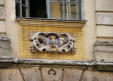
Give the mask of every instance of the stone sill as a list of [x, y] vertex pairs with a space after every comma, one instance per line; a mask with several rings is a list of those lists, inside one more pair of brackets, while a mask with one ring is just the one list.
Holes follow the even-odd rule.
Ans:
[[17, 18], [18, 23], [23, 26], [38, 26], [45, 27], [43, 26], [50, 27], [70, 27], [81, 28], [85, 25], [86, 21], [87, 20], [65, 20], [51, 19], [38, 19], [34, 18], [36, 19], [30, 18]]

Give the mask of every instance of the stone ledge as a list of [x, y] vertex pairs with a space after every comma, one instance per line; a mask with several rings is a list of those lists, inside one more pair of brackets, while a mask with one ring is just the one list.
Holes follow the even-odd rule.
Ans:
[[86, 22], [86, 20], [65, 20], [51, 19], [38, 19], [34, 18], [36, 19], [30, 18], [17, 18], [17, 22], [18, 21], [20, 25], [25, 26], [39, 26], [44, 27], [44, 26], [48, 27], [46, 26], [51, 27], [75, 27], [79, 28], [83, 27]]
[[6, 41], [9, 40], [8, 36], [4, 34], [0, 34], [0, 40]]
[[97, 41], [95, 45], [96, 46], [113, 46], [113, 41]]
[[113, 62], [108, 62], [94, 61], [96, 62], [92, 61], [83, 61], [69, 60], [50, 60], [36, 59], [32, 59], [18, 58], [3, 56], [1, 56], [0, 59], [0, 63], [7, 63], [22, 64], [26, 64], [30, 65], [28, 64], [32, 65], [30, 64], [41, 65], [55, 65], [70, 66], [113, 66]]

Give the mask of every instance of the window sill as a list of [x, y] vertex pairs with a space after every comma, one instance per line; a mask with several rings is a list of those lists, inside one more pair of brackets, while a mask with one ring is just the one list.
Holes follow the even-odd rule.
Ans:
[[43, 26], [54, 27], [74, 27], [81, 28], [85, 25], [86, 21], [87, 20], [65, 20], [51, 19], [39, 19], [25, 18], [17, 18], [18, 23], [23, 26], [40, 26], [45, 27]]

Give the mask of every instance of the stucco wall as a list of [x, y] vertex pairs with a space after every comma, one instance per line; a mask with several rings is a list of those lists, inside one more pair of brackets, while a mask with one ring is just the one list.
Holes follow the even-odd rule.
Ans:
[[8, 36], [10, 40], [11, 44], [11, 54], [7, 55], [10, 56], [17, 57], [18, 51], [18, 40], [17, 42], [18, 38], [18, 35], [17, 37], [18, 31], [18, 25], [16, 21], [15, 10], [15, 0], [7, 0], [5, 1], [6, 7], [5, 5], [6, 15], [6, 33]]
[[93, 58], [93, 47], [96, 40], [96, 22], [95, 15], [96, 17], [95, 10], [95, 5], [96, 1], [94, 0], [82, 0], [82, 3], [83, 7], [82, 5], [83, 10], [82, 11], [82, 15], [83, 15], [85, 20], [87, 20], [87, 23], [85, 24], [83, 29], [82, 29], [84, 32], [85, 38], [85, 42], [86, 54], [87, 60], [92, 60]]
[[[82, 28], [70, 27], [65, 28], [59, 27], [61, 28], [57, 27], [47, 27], [31, 26], [21, 26], [19, 32], [20, 30], [19, 37], [19, 57], [26, 58], [33, 58], [48, 59], [65, 59], [70, 60], [68, 59], [79, 60], [84, 60], [86, 59], [85, 54], [86, 56], [85, 51], [85, 44], [84, 40], [85, 40], [83, 32], [81, 29]], [[73, 34], [75, 39], [75, 44], [76, 50], [75, 48], [76, 52], [76, 53], [73, 54], [69, 53], [64, 54], [66, 53], [59, 53], [61, 54], [57, 53], [47, 53], [41, 52], [43, 53], [38, 52], [33, 54], [29, 49], [30, 49], [30, 41], [31, 43], [30, 38], [30, 33], [31, 33], [35, 32], [33, 33], [38, 32], [51, 32], [60, 33], [64, 33]]]

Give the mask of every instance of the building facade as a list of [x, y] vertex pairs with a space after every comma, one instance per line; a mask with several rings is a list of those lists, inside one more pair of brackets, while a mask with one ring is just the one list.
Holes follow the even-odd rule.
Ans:
[[113, 67], [113, 50], [112, 52], [113, 44], [113, 31], [112, 33], [113, 25], [113, 14], [112, 16], [113, 10], [112, 5], [113, 0], [105, 0], [107, 1], [99, 0], [0, 0], [0, 74], [1, 72], [0, 79], [2, 81], [112, 81], [113, 76], [112, 72], [113, 70], [112, 65]]

